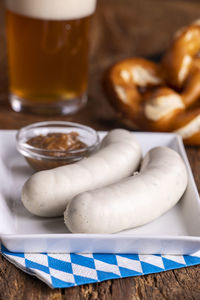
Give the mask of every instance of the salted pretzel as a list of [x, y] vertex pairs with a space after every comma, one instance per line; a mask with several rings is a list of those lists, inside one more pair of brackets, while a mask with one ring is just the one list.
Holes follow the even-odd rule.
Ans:
[[200, 19], [188, 26], [183, 28], [176, 32], [173, 40], [169, 48], [166, 52], [161, 62], [164, 72], [167, 83], [171, 86], [176, 89], [176, 88], [181, 89], [191, 70], [195, 59], [199, 55], [200, 45]]
[[[195, 145], [200, 145], [200, 106], [197, 101], [200, 97], [200, 58], [198, 58], [198, 52], [200, 49], [200, 24], [197, 22], [178, 32], [175, 37], [172, 44], [169, 49], [165, 54], [160, 64], [156, 64], [145, 59], [139, 58], [133, 58], [124, 60], [117, 63], [108, 70], [105, 76], [104, 81], [109, 96], [109, 100], [114, 107], [128, 126], [141, 130], [164, 132], [176, 132], [182, 136], [186, 144]], [[194, 46], [195, 38], [198, 40]]]

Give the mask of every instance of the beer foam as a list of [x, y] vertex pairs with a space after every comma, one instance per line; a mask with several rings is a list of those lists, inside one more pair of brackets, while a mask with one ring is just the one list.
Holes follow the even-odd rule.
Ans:
[[7, 9], [13, 12], [21, 15], [28, 16], [34, 18], [49, 20], [68, 20], [77, 19], [81, 18], [86, 17], [94, 13], [96, 6], [96, 0], [6, 0], [6, 5]]

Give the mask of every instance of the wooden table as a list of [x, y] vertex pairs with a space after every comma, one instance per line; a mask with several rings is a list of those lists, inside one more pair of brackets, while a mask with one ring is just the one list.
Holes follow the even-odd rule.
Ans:
[[[90, 77], [89, 102], [86, 108], [74, 116], [55, 117], [35, 116], [28, 114], [21, 114], [12, 112], [8, 104], [8, 89], [4, 16], [3, 0], [0, 4], [0, 129], [17, 129], [27, 124], [38, 121], [53, 119], [74, 121], [89, 125], [99, 130], [108, 130], [116, 127], [123, 126], [116, 118], [115, 114], [107, 102], [102, 90], [101, 83], [102, 74], [109, 65], [120, 59], [134, 55], [147, 56], [162, 52], [166, 47], [172, 35], [175, 30], [199, 17], [200, 5], [198, 0], [132, 0], [98, 0], [98, 9], [92, 27]], [[62, 290], [52, 290], [43, 283], [19, 270], [0, 256], [0, 300], [14, 299], [19, 300], [50, 300], [69, 299], [80, 300], [85, 299], [102, 300], [111, 299], [115, 300], [144, 299], [182, 299], [200, 299], [200, 266], [191, 267], [152, 275], [107, 281], [102, 283], [86, 285], [79, 287]], [[196, 148], [186, 148], [198, 188], [200, 189], [200, 150]]]

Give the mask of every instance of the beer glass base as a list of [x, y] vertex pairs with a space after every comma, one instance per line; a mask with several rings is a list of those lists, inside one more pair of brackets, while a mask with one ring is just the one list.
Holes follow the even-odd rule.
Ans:
[[68, 115], [73, 114], [77, 112], [87, 104], [87, 102], [88, 98], [86, 93], [81, 96], [77, 98], [58, 101], [51, 103], [35, 103], [35, 102], [23, 99], [13, 94], [10, 95], [10, 100], [11, 108], [16, 112], [25, 112], [37, 114], [45, 114], [50, 115], [57, 114]]

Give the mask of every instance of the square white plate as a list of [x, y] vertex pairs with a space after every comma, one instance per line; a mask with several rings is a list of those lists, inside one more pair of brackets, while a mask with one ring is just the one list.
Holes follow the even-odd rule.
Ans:
[[[68, 232], [63, 222], [63, 218], [41, 218], [33, 216], [24, 208], [20, 200], [20, 195], [22, 186], [25, 181], [33, 172], [24, 159], [17, 151], [15, 145], [15, 139], [16, 131], [4, 130], [0, 130], [0, 238], [2, 242], [10, 251], [19, 252], [55, 252], [59, 253], [68, 252], [103, 253], [128, 253], [151, 254], [159, 253], [166, 254], [189, 254], [195, 252], [200, 249], [200, 199], [194, 181], [181, 139], [176, 134], [150, 133], [134, 133], [137, 137], [142, 147], [144, 155], [151, 148], [158, 146], [167, 146], [175, 150], [181, 155], [185, 162], [188, 169], [189, 179], [188, 187], [184, 195], [177, 205], [158, 219], [146, 225], [133, 229], [128, 230], [115, 234], [72, 234]], [[105, 134], [101, 132], [101, 137]]]

